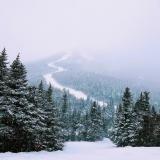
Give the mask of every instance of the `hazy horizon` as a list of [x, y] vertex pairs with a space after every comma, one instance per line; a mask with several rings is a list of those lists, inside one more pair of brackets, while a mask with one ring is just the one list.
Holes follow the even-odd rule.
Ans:
[[160, 21], [157, 20], [160, 18], [160, 2], [157, 0], [120, 0], [67, 0], [69, 1], [61, 0], [58, 1], [54, 0], [16, 0], [12, 1], [8, 0], [0, 0], [1, 19], [0, 24], [1, 24], [0, 35], [0, 47], [1, 51], [5, 46], [12, 60], [20, 51], [23, 60], [28, 61], [40, 59], [51, 56], [52, 54], [63, 51], [87, 49], [96, 50], [102, 50], [106, 52], [107, 56], [113, 56], [110, 54], [122, 54], [132, 55], [135, 53], [146, 55], [146, 54], [158, 56], [160, 49], [159, 43], [160, 41]]
[[160, 82], [159, 80], [160, 76], [157, 76], [157, 72], [160, 68], [159, 60], [160, 58], [160, 8], [160, 1], [156, 0], [106, 0], [27, 0], [16, 0], [12, 1], [8, 0], [0, 0], [0, 8], [1, 12], [0, 17], [1, 21], [0, 22], [1, 27], [0, 32], [0, 51], [5, 47], [9, 56], [10, 62], [14, 59], [18, 53], [21, 53], [21, 58], [25, 63], [43, 59], [51, 56], [56, 53], [77, 51], [81, 54], [86, 54], [100, 56], [109, 64], [111, 70], [122, 71], [126, 74], [130, 74], [130, 72], [136, 75], [139, 72], [145, 75], [151, 79]]

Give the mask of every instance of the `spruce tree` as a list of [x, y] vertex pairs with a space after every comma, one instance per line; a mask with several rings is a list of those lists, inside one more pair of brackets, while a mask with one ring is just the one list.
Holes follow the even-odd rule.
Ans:
[[111, 140], [116, 144], [118, 145], [116, 146], [123, 146], [123, 139], [122, 135], [124, 131], [125, 118], [123, 112], [122, 105], [120, 104], [117, 108], [115, 115], [114, 120], [113, 128], [111, 132]]
[[86, 141], [90, 141], [90, 133], [89, 135], [90, 131], [91, 123], [90, 113], [88, 110], [86, 113], [82, 118], [82, 122], [80, 123], [82, 123], [82, 127], [79, 135], [80, 136], [80, 140]]
[[139, 128], [138, 133], [139, 134], [137, 142], [137, 146], [148, 146], [150, 142], [149, 143], [150, 139], [150, 123], [149, 125], [150, 121], [150, 109], [149, 94], [148, 92], [145, 92], [140, 94], [140, 97], [135, 104], [135, 108], [137, 112], [137, 120], [139, 123], [139, 127], [136, 128]]
[[151, 146], [160, 146], [160, 114], [156, 113], [158, 114], [154, 115], [154, 118], [152, 120], [153, 129], [152, 136], [152, 141]]
[[62, 99], [62, 112], [63, 116], [67, 113], [68, 109], [68, 99], [66, 91], [64, 89], [64, 91]]
[[71, 114], [69, 120], [70, 118], [70, 129], [69, 127], [70, 136], [69, 140], [73, 141], [80, 140], [81, 140], [81, 128], [82, 130], [81, 121], [81, 114], [79, 110], [80, 109], [74, 109], [72, 113]]
[[116, 115], [115, 121], [114, 124], [113, 139], [118, 146], [129, 146], [129, 145], [133, 146], [135, 145], [135, 141], [136, 135], [137, 134], [135, 128], [136, 130], [136, 125], [137, 123], [135, 122], [136, 118], [135, 119], [136, 115], [133, 108], [134, 108], [132, 97], [131, 93], [129, 88], [126, 88], [122, 98], [122, 103], [118, 108]]
[[6, 111], [6, 106], [4, 106], [5, 104], [6, 97], [9, 91], [9, 89], [7, 85], [9, 77], [8, 79], [8, 76], [9, 72], [8, 74], [8, 69], [7, 64], [8, 64], [7, 60], [7, 56], [5, 48], [0, 54], [0, 103], [1, 105], [0, 112], [2, 116], [4, 112], [5, 109]]
[[44, 91], [40, 90], [40, 89], [33, 86], [31, 86], [28, 88], [29, 92], [29, 96], [27, 97], [28, 101], [34, 105], [34, 111], [36, 115], [35, 116], [37, 120], [34, 130], [34, 132], [32, 134], [33, 138], [34, 136], [33, 143], [33, 149], [34, 151], [38, 151], [45, 150], [47, 147], [44, 142], [45, 140], [45, 136], [46, 124], [45, 120], [47, 117], [44, 110], [46, 103], [47, 105], [46, 97], [44, 97]]
[[53, 93], [52, 86], [50, 85], [47, 91], [46, 96], [48, 102], [46, 106], [45, 111], [47, 116], [46, 121], [47, 126], [45, 127], [47, 127], [45, 132], [46, 136], [46, 140], [47, 150], [49, 151], [58, 150], [62, 150], [63, 146], [63, 143], [64, 139], [63, 141], [62, 129], [60, 124], [59, 119], [57, 112], [57, 110], [53, 101], [52, 94]]
[[9, 97], [10, 109], [12, 117], [12, 122], [11, 127], [13, 128], [14, 132], [13, 140], [15, 141], [14, 146], [12, 149], [13, 152], [26, 151], [30, 151], [32, 145], [32, 134], [34, 130], [37, 120], [35, 116], [36, 113], [32, 111], [34, 111], [34, 105], [28, 102], [27, 97], [28, 95], [26, 74], [27, 74], [25, 67], [20, 60], [19, 54], [11, 65], [10, 73], [9, 78], [9, 86], [11, 89]]
[[42, 93], [44, 91], [44, 87], [42, 79], [38, 87], [38, 88]]
[[130, 137], [132, 133], [133, 135], [132, 130], [133, 132], [132, 124], [133, 126], [132, 121], [132, 109], [133, 105], [132, 96], [129, 88], [126, 88], [122, 98], [122, 108], [124, 116], [124, 120], [125, 119], [122, 129], [123, 127], [122, 138], [122, 146], [128, 146], [130, 143]]
[[90, 141], [95, 141], [102, 140], [103, 138], [103, 124], [101, 115], [101, 111], [100, 106], [97, 106], [99, 105], [95, 102], [94, 101], [91, 107], [90, 114], [91, 121], [90, 128], [90, 130], [89, 128], [87, 139]]
[[11, 114], [9, 107], [8, 99], [8, 95], [10, 91], [9, 87], [8, 86], [9, 73], [8, 72], [9, 70], [7, 66], [8, 62], [7, 61], [7, 56], [5, 48], [0, 54], [0, 151], [3, 152], [8, 151], [10, 148], [9, 144], [10, 140], [10, 136], [11, 136], [13, 131], [11, 127], [7, 124], [10, 124], [11, 122], [10, 118]]
[[150, 120], [151, 112], [150, 113], [151, 108], [150, 101], [149, 92], [144, 92], [144, 107], [142, 111], [143, 121], [143, 126], [142, 135], [144, 140], [144, 144], [142, 145], [146, 146], [150, 146], [150, 142], [151, 144], [150, 140], [152, 136], [152, 131], [150, 130], [151, 128]]
[[11, 65], [9, 70], [7, 67], [7, 57], [5, 49], [0, 55], [0, 152], [5, 152], [9, 151], [11, 152], [32, 151], [49, 150], [47, 151], [58, 150], [62, 150], [64, 141], [62, 136], [61, 127], [58, 115], [57, 108], [56, 108], [52, 98], [52, 89], [51, 84], [46, 92], [44, 89], [42, 80], [38, 87], [28, 86], [26, 77], [27, 73], [25, 67], [20, 60], [20, 56], [18, 55]]
[[62, 105], [60, 113], [60, 116], [62, 128], [63, 135], [65, 140], [68, 141], [70, 136], [69, 129], [69, 110], [68, 97], [66, 92], [65, 89], [63, 95], [62, 99], [62, 103], [61, 101]]

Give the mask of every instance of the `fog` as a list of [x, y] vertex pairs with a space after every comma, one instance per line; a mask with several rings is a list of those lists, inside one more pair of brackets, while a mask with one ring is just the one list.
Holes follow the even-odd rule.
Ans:
[[[108, 62], [113, 70], [124, 69], [128, 72], [130, 71], [135, 72], [139, 70], [159, 82], [159, 76], [156, 76], [160, 68], [159, 60], [160, 58], [160, 0], [0, 0], [0, 47], [1, 51], [5, 46], [11, 61], [20, 51], [22, 59], [26, 62], [33, 61], [48, 57], [61, 51], [84, 50], [88, 51], [87, 54], [97, 53], [99, 56], [102, 51], [108, 61]], [[127, 71], [126, 68], [130, 68]]]

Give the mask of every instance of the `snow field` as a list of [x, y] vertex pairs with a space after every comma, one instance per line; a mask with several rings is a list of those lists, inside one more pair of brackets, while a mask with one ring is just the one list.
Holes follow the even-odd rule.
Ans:
[[142, 147], [137, 147], [133, 148], [133, 147], [118, 148], [108, 139], [103, 140], [105, 141], [99, 142], [67, 142], [65, 145], [64, 151], [50, 152], [41, 151], [43, 152], [20, 153], [1, 153], [0, 156], [0, 160], [160, 160], [160, 148], [152, 147], [148, 148]]

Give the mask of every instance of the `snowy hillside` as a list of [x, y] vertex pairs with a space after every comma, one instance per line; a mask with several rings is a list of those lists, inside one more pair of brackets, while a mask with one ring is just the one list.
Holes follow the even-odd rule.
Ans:
[[145, 147], [137, 148], [128, 147], [124, 148], [118, 148], [108, 139], [104, 140], [106, 141], [98, 142], [69, 142], [65, 144], [65, 146], [64, 151], [50, 152], [52, 153], [41, 151], [43, 152], [21, 153], [16, 153], [18, 154], [12, 153], [1, 153], [0, 156], [0, 160], [140, 160], [138, 159], [143, 160], [143, 159], [148, 160], [159, 160], [160, 158], [160, 151], [159, 153], [160, 148], [143, 148]]
[[48, 84], [50, 83], [57, 89], [61, 91], [65, 88], [69, 91], [71, 95], [78, 99], [87, 99], [88, 96], [93, 100], [98, 100], [100, 105], [109, 103], [114, 101], [115, 105], [119, 103], [122, 92], [126, 86], [130, 86], [135, 93], [135, 97], [137, 93], [143, 90], [147, 90], [152, 92], [153, 103], [159, 103], [159, 93], [147, 87], [145, 87], [144, 83], [140, 84], [133, 80], [126, 80], [125, 78], [115, 77], [114, 76], [113, 72], [109, 71], [110, 67], [108, 61], [104, 58], [100, 56], [87, 56], [87, 54], [77, 54], [73, 52], [67, 52], [65, 53], [57, 54], [47, 59], [27, 65], [27, 67], [29, 74], [28, 78], [30, 83], [34, 83], [37, 84], [42, 79]]
[[[27, 64], [28, 73], [29, 73], [28, 77], [29, 81], [31, 84], [35, 84], [39, 83], [42, 78], [47, 84], [51, 83], [53, 87], [61, 91], [65, 88], [65, 89], [69, 91], [71, 95], [78, 99], [82, 99], [86, 100], [89, 96], [90, 100], [94, 100], [98, 101], [99, 105], [103, 105], [107, 106], [107, 103], [114, 98], [115, 102], [119, 101], [122, 89], [127, 86], [123, 82], [117, 79], [112, 77], [106, 76], [100, 73], [101, 71], [94, 68], [94, 67], [98, 62], [93, 57], [89, 57], [84, 54], [80, 55], [77, 55], [71, 52], [63, 53], [35, 63], [29, 64]], [[93, 65], [90, 64], [92, 63]], [[115, 89], [112, 88], [117, 88]], [[116, 92], [114, 91], [117, 90]]]
[[[59, 90], [63, 91], [63, 89], [68, 90], [71, 95], [78, 99], [82, 99], [87, 100], [88, 95], [81, 91], [65, 86], [57, 82], [55, 78], [54, 79], [54, 74], [61, 73], [65, 72], [66, 71], [68, 70], [58, 65], [57, 63], [65, 61], [71, 57], [73, 55], [69, 54], [67, 54], [63, 56], [59, 59], [53, 62], [48, 64], [48, 66], [54, 70], [54, 71], [51, 72], [47, 74], [44, 74], [43, 76], [45, 80], [48, 85], [50, 84], [55, 88], [59, 89]], [[107, 103], [103, 102], [105, 101], [100, 101], [95, 98], [91, 96], [90, 95], [90, 100], [94, 101], [98, 101], [96, 102], [101, 106], [107, 106]]]

